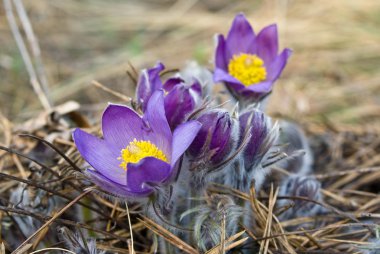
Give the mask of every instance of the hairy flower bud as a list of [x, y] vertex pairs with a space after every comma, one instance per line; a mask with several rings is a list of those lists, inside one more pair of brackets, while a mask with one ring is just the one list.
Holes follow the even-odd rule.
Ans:
[[188, 150], [188, 155], [193, 162], [199, 167], [211, 169], [215, 168], [216, 169], [225, 164], [226, 161], [236, 147], [238, 136], [237, 123], [226, 110], [215, 110], [217, 109], [206, 112], [195, 119], [203, 125]]
[[76, 253], [91, 254], [104, 254], [105, 252], [98, 249], [97, 248], [95, 239], [91, 238], [90, 239], [86, 239], [81, 231], [73, 232], [68, 229], [69, 228], [63, 227], [59, 229], [59, 238], [69, 250]]
[[[290, 122], [283, 120], [279, 123], [280, 130], [280, 134], [279, 139], [277, 143], [285, 146], [284, 151], [286, 154], [291, 156], [291, 158], [283, 161], [277, 165], [291, 173], [299, 175], [305, 175], [309, 174], [312, 169], [313, 159], [313, 154], [311, 149], [307, 138], [301, 128], [295, 123]], [[303, 152], [302, 156], [300, 156], [300, 152]], [[299, 156], [293, 156], [297, 154], [299, 154]]]
[[[294, 206], [286, 211], [281, 217], [289, 219], [301, 216], [314, 216], [319, 210], [320, 206], [312, 202], [313, 201], [321, 201], [321, 195], [320, 191], [321, 185], [319, 181], [314, 178], [310, 176], [299, 176], [295, 175], [287, 178], [282, 182], [280, 190], [280, 196], [286, 196], [306, 198], [305, 200], [300, 199], [296, 199], [292, 200]], [[290, 201], [282, 201], [279, 205], [286, 205]], [[311, 202], [306, 200], [308, 198]]]
[[267, 117], [262, 112], [258, 111], [250, 111], [243, 114], [239, 117], [240, 123], [240, 143], [243, 140], [245, 132], [249, 130], [250, 137], [245, 148], [242, 153], [244, 162], [244, 165], [247, 170], [250, 170], [258, 165], [262, 160], [263, 156], [265, 153], [264, 148], [265, 150], [270, 147], [264, 146], [264, 144], [270, 131], [270, 123]]
[[240, 133], [238, 147], [244, 146], [240, 155], [240, 160], [234, 162], [233, 171], [226, 175], [225, 180], [227, 184], [242, 191], [248, 191], [253, 180], [255, 181], [256, 190], [260, 188], [264, 181], [265, 177], [268, 172], [266, 168], [277, 155], [271, 153], [274, 144], [278, 137], [278, 129], [277, 125], [272, 126], [270, 118], [266, 117], [263, 112], [256, 110], [251, 110], [240, 115], [239, 119]]
[[[240, 216], [243, 214], [244, 210], [241, 206], [235, 204], [234, 200], [230, 196], [217, 194], [206, 195], [205, 201], [207, 201], [184, 212], [181, 216], [181, 221], [184, 217], [191, 216], [194, 220], [194, 228], [193, 235], [199, 248], [203, 251], [210, 249], [220, 243], [223, 232], [227, 238], [235, 234]], [[225, 224], [223, 228], [220, 226], [224, 223]]]

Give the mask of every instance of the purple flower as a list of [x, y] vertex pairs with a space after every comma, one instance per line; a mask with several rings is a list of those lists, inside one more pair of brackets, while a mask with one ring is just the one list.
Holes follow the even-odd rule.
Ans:
[[286, 48], [278, 56], [278, 39], [277, 26], [274, 24], [266, 27], [256, 36], [251, 26], [243, 14], [238, 14], [235, 18], [226, 39], [221, 35], [217, 35], [217, 45], [215, 55], [215, 63], [214, 82], [224, 82], [229, 90], [238, 98], [242, 97], [246, 99], [258, 100], [271, 91], [274, 82], [278, 79], [288, 60], [291, 54], [291, 50]]
[[73, 132], [74, 141], [83, 158], [95, 169], [86, 171], [93, 182], [107, 192], [119, 197], [146, 197], [154, 191], [153, 185], [168, 183], [174, 174], [177, 161], [182, 155], [192, 142], [201, 127], [199, 122], [189, 121], [179, 126], [172, 132], [165, 116], [163, 91], [155, 91], [147, 104], [146, 111], [142, 117], [127, 106], [110, 104], [103, 113], [102, 122], [103, 140], [78, 129]]
[[156, 67], [143, 71], [139, 79], [136, 95], [138, 104], [139, 104], [143, 112], [145, 112], [149, 99], [156, 90], [163, 89], [165, 92], [165, 110], [167, 119], [172, 130], [185, 121], [187, 116], [194, 110], [200, 101], [202, 90], [200, 83], [197, 81], [190, 85], [186, 84], [182, 78], [178, 77], [169, 78], [164, 84], [160, 77], [160, 72], [165, 68], [162, 63], [158, 63]]
[[269, 120], [262, 111], [252, 110], [242, 114], [239, 118], [240, 126], [240, 142], [243, 142], [244, 137], [246, 131], [248, 131], [249, 137], [248, 141], [245, 147], [242, 152], [242, 156], [246, 170], [250, 170], [258, 166], [261, 162], [265, 154], [270, 147], [265, 142], [268, 138], [270, 131], [271, 125]]
[[227, 111], [215, 109], [205, 113], [195, 119], [203, 125], [189, 148], [187, 153], [193, 162], [202, 166], [218, 167], [218, 165], [222, 164], [236, 147], [238, 136], [238, 126], [237, 121], [233, 119]]
[[252, 180], [255, 180], [255, 186], [258, 191], [264, 182], [266, 176], [268, 172], [267, 166], [271, 164], [273, 154], [271, 152], [274, 145], [278, 137], [278, 126], [276, 125], [272, 126], [270, 118], [266, 117], [264, 113], [255, 109], [243, 113], [239, 118], [240, 134], [238, 147], [243, 146], [243, 148], [240, 154], [240, 160], [235, 161], [233, 168], [234, 171], [227, 174], [225, 180], [227, 184], [242, 191], [248, 191]]

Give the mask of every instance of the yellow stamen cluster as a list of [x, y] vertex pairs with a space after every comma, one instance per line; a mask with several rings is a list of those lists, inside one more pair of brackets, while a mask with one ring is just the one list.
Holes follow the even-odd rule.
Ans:
[[128, 146], [124, 149], [121, 150], [121, 157], [118, 157], [118, 160], [122, 160], [119, 166], [125, 170], [127, 170], [127, 167], [128, 163], [136, 163], [140, 161], [142, 159], [146, 157], [153, 157], [163, 161], [168, 162], [168, 160], [166, 156], [163, 151], [149, 141], [142, 141], [144, 140], [139, 141], [135, 139], [134, 140], [130, 142]]
[[251, 84], [256, 84], [266, 79], [267, 74], [266, 70], [264, 66], [264, 61], [256, 55], [252, 54], [247, 54], [243, 53], [238, 55], [234, 55], [230, 61], [228, 67], [228, 73], [234, 77], [246, 86], [253, 85]]

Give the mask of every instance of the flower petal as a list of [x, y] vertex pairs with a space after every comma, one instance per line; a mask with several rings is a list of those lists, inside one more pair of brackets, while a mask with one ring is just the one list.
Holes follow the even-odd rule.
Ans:
[[149, 185], [149, 183], [156, 183], [154, 184], [162, 183], [170, 177], [172, 171], [170, 165], [163, 161], [153, 157], [147, 157], [134, 164], [130, 163], [126, 166], [128, 167], [127, 174], [127, 185], [130, 190], [134, 192], [143, 192], [148, 191], [153, 189]]
[[210, 144], [210, 151], [214, 150], [215, 154], [211, 158], [212, 162], [216, 164], [221, 162], [227, 158], [232, 149], [233, 142], [231, 138], [232, 132], [233, 122], [228, 112], [219, 112], [218, 117], [214, 126]]
[[215, 83], [220, 82], [225, 82], [237, 84], [240, 89], [242, 89], [246, 87], [238, 80], [232, 76], [230, 75], [225, 71], [221, 69], [217, 68], [216, 68], [214, 72], [214, 77], [213, 75], [214, 81]]
[[272, 63], [269, 67], [268, 65], [268, 75], [267, 79], [270, 80], [274, 81], [279, 78], [279, 77], [286, 65], [288, 58], [291, 56], [292, 52], [293, 51], [287, 48], [282, 51], [282, 52]]
[[[255, 36], [254, 32], [250, 24], [242, 13], [236, 16], [234, 20], [230, 30], [227, 37], [226, 42], [227, 47], [232, 54], [246, 53], [250, 53], [248, 51], [251, 46], [254, 42]], [[227, 60], [231, 58], [231, 56], [227, 56]]]
[[173, 146], [172, 144], [173, 150], [171, 160], [171, 165], [174, 166], [177, 161], [186, 150], [191, 144], [195, 138], [199, 131], [201, 127], [201, 124], [197, 121], [189, 121], [180, 125], [174, 130], [173, 137]]
[[182, 78], [174, 77], [176, 78], [169, 78], [165, 83], [163, 86], [163, 87], [165, 91], [165, 92], [169, 92], [176, 86], [184, 82]]
[[122, 185], [126, 185], [125, 175], [126, 177], [125, 171], [118, 166], [120, 162], [116, 159], [120, 156], [119, 151], [114, 149], [110, 144], [103, 140], [85, 132], [77, 128], [73, 133], [73, 138], [78, 150], [85, 160], [102, 175], [115, 182]]
[[138, 103], [142, 105], [142, 110], [145, 111], [149, 99], [153, 93], [153, 92], [157, 90], [162, 89], [163, 84], [162, 83], [159, 75], [162, 70], [164, 70], [165, 66], [160, 62], [158, 62], [156, 66], [152, 68], [143, 70], [141, 74], [140, 75], [136, 91], [136, 96]]
[[164, 101], [164, 95], [162, 90], [157, 90], [159, 91], [154, 92], [149, 101], [147, 107], [147, 109], [142, 119], [149, 125], [146, 128], [146, 137], [154, 144], [165, 153], [166, 156], [170, 156], [172, 149], [171, 145], [172, 143], [172, 133], [165, 114]]
[[194, 78], [194, 82], [193, 83], [190, 87], [191, 91], [194, 91], [197, 95], [197, 96], [201, 97], [202, 95], [202, 86], [199, 80], [198, 80]]
[[86, 170], [85, 173], [90, 179], [93, 183], [100, 187], [103, 190], [115, 196], [123, 198], [136, 197], [145, 197], [152, 193], [152, 190], [138, 191], [133, 191], [129, 189], [126, 185], [121, 185], [117, 183], [110, 180], [98, 172], [93, 170]]
[[144, 136], [143, 134], [144, 126], [143, 122], [141, 118], [138, 114], [128, 107], [122, 105], [110, 104], [106, 109], [103, 114], [102, 119], [102, 129], [104, 138], [107, 142], [111, 144], [120, 151], [126, 147], [135, 138], [141, 140]]
[[228, 59], [226, 59], [226, 45], [225, 40], [223, 35], [218, 35], [216, 39], [217, 40], [217, 44], [215, 54], [215, 67], [218, 68], [225, 70], [227, 70], [228, 63]]
[[250, 132], [251, 136], [247, 144], [242, 153], [242, 156], [244, 161], [244, 165], [246, 169], [250, 169], [255, 166], [260, 162], [262, 158], [265, 154], [261, 149], [262, 146], [269, 132], [269, 126], [268, 128], [269, 123], [263, 112], [256, 110], [252, 110], [241, 115], [239, 119], [240, 123], [240, 142], [242, 142], [244, 134], [247, 128], [251, 128]]
[[278, 48], [278, 37], [277, 26], [278, 25], [274, 24], [264, 28], [261, 32], [257, 35], [255, 43], [256, 48], [255, 50], [258, 56], [264, 60], [264, 63], [272, 63], [276, 57], [277, 56]]
[[262, 82], [248, 86], [247, 89], [253, 92], [260, 93], [267, 93], [271, 91], [272, 90], [273, 82], [271, 81], [265, 81], [263, 82]]
[[189, 90], [182, 84], [180, 84], [173, 88], [165, 97], [165, 111], [167, 119], [172, 130], [174, 130], [177, 126], [185, 121], [187, 115], [193, 111], [195, 107], [195, 101], [192, 96]]

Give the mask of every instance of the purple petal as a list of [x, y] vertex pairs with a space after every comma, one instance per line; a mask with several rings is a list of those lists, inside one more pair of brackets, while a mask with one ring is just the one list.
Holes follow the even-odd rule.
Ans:
[[253, 92], [260, 93], [267, 93], [271, 91], [272, 90], [273, 82], [271, 81], [265, 81], [263, 82], [262, 82], [248, 86], [247, 89]]
[[174, 130], [173, 137], [173, 146], [172, 144], [173, 149], [171, 161], [171, 165], [174, 166], [177, 161], [191, 144], [198, 133], [201, 127], [200, 123], [196, 121], [189, 121], [180, 125]]
[[[228, 112], [220, 110], [212, 110], [214, 111], [207, 112], [203, 114], [196, 120], [203, 124], [196, 137], [190, 146], [188, 150], [188, 154], [195, 160], [196, 160], [202, 157], [209, 157], [214, 164], [218, 164], [224, 160], [231, 150], [231, 138], [230, 140], [232, 125], [233, 123], [228, 113]], [[204, 153], [212, 155], [213, 156], [204, 156]], [[208, 142], [206, 145], [206, 141]]]
[[159, 91], [154, 92], [149, 101], [147, 107], [147, 109], [142, 120], [147, 124], [146, 129], [146, 134], [148, 139], [160, 149], [162, 150], [167, 157], [171, 155], [172, 147], [171, 148], [172, 140], [172, 133], [165, 114], [164, 102], [164, 98], [163, 91], [159, 89]]
[[164, 70], [165, 66], [162, 63], [158, 62], [156, 66], [154, 68], [148, 69], [143, 70], [139, 78], [139, 79], [136, 91], [136, 96], [138, 103], [142, 105], [142, 110], [145, 111], [149, 99], [153, 93], [153, 92], [157, 90], [162, 89], [162, 83], [159, 75], [162, 70]]
[[163, 161], [153, 157], [147, 157], [134, 164], [130, 163], [126, 166], [128, 167], [127, 174], [127, 185], [132, 191], [141, 192], [147, 191], [152, 189], [149, 185], [149, 183], [156, 183], [154, 184], [162, 183], [170, 177], [172, 171], [170, 165]]
[[174, 87], [184, 82], [183, 79], [179, 78], [172, 78], [168, 79], [165, 83], [163, 87], [166, 92], [170, 92]]
[[93, 183], [100, 187], [103, 191], [107, 192], [115, 196], [123, 198], [134, 197], [145, 197], [152, 193], [152, 190], [137, 191], [133, 191], [129, 189], [126, 185], [121, 185], [117, 183], [110, 180], [98, 172], [93, 170], [86, 170], [85, 173], [90, 179]]
[[246, 169], [251, 168], [259, 163], [264, 155], [261, 150], [261, 147], [268, 134], [269, 131], [266, 117], [265, 117], [264, 113], [254, 110], [243, 114], [239, 117], [240, 125], [240, 141], [241, 143], [246, 129], [251, 127], [250, 133], [251, 135], [250, 139], [247, 144], [242, 153], [244, 161], [244, 165]]
[[232, 146], [231, 134], [232, 128], [233, 123], [228, 112], [221, 112], [218, 116], [216, 123], [215, 122], [213, 133], [210, 144], [210, 150], [214, 150], [216, 153], [212, 156], [211, 160], [216, 164], [221, 162], [226, 159], [227, 155], [231, 152]]
[[[235, 18], [232, 25], [227, 37], [226, 42], [227, 47], [232, 54], [247, 53], [251, 53], [247, 52], [255, 40], [255, 35], [253, 30], [250, 24], [245, 17], [244, 14], [238, 14]], [[231, 56], [227, 56], [227, 60], [231, 58]]]
[[201, 81], [197, 81], [199, 80], [193, 79], [195, 80], [193, 84], [190, 87], [191, 90], [194, 91], [200, 98], [202, 95], [202, 86], [200, 82]]
[[185, 121], [187, 115], [193, 111], [195, 107], [195, 101], [190, 92], [183, 84], [178, 85], [171, 91], [165, 97], [165, 110], [167, 119], [172, 130], [177, 126]]
[[268, 73], [268, 75], [267, 79], [270, 80], [275, 81], [279, 77], [286, 65], [288, 58], [291, 56], [292, 52], [293, 51], [287, 48], [282, 51], [282, 52], [271, 64], [267, 69]]
[[245, 86], [238, 80], [232, 76], [230, 75], [225, 71], [221, 69], [217, 68], [216, 68], [214, 72], [214, 77], [213, 75], [214, 81], [215, 83], [220, 82], [225, 82], [232, 83], [237, 85], [236, 88], [238, 88], [240, 90], [245, 88]]
[[113, 181], [119, 184], [124, 185], [126, 184], [125, 175], [126, 177], [125, 171], [119, 167], [120, 161], [116, 159], [120, 156], [120, 151], [113, 148], [110, 144], [103, 140], [85, 132], [77, 128], [73, 133], [73, 138], [78, 150], [84, 159], [94, 168], [101, 174]]
[[255, 45], [256, 49], [255, 50], [258, 56], [263, 59], [264, 63], [272, 63], [276, 57], [277, 56], [278, 48], [278, 37], [277, 26], [278, 25], [274, 24], [264, 28], [257, 36], [256, 38]]
[[228, 59], [226, 57], [227, 53], [226, 50], [225, 40], [223, 35], [218, 35], [217, 38], [217, 44], [215, 54], [215, 67], [218, 68], [225, 70], [227, 70], [228, 63]]
[[106, 109], [103, 114], [102, 121], [102, 129], [104, 138], [107, 142], [111, 144], [120, 151], [126, 147], [135, 138], [139, 140], [142, 140], [144, 136], [143, 131], [144, 127], [143, 122], [140, 116], [127, 106], [111, 104]]

